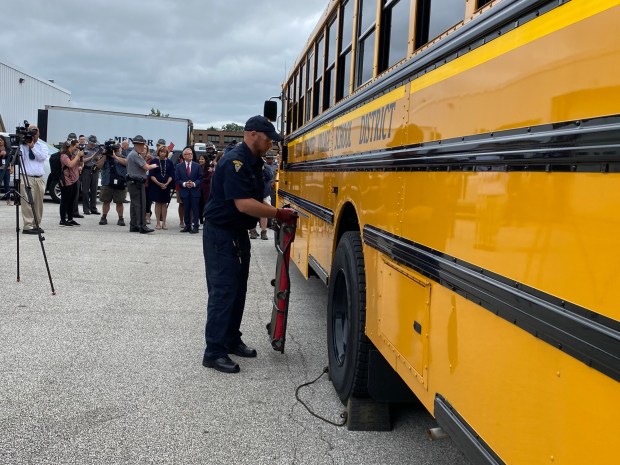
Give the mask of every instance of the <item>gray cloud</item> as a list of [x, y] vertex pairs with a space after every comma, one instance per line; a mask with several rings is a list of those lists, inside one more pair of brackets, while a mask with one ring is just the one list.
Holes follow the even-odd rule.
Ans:
[[3, 17], [20, 19], [2, 22], [0, 41], [3, 50], [0, 59], [38, 77], [54, 80], [56, 84], [71, 91], [73, 106], [126, 112], [147, 113], [153, 107], [173, 116], [191, 118], [197, 127], [234, 121], [241, 123], [249, 116], [261, 112], [263, 100], [278, 94], [287, 68], [294, 62], [328, 2], [324, 0], [257, 1], [179, 0], [92, 0], [87, 2], [34, 0], [26, 3], [10, 2], [3, 6]]

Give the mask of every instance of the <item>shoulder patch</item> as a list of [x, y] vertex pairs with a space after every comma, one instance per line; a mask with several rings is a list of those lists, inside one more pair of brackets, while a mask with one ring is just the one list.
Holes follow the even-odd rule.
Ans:
[[242, 162], [238, 160], [232, 160], [233, 165], [234, 163], [234, 168], [236, 172], [240, 172], [239, 171], [243, 165], [243, 162]]

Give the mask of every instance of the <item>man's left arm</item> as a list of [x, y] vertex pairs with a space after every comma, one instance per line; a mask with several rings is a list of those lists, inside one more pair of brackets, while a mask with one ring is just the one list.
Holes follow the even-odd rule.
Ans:
[[37, 141], [31, 149], [31, 150], [34, 155], [36, 160], [42, 162], [46, 161], [49, 157], [49, 151], [48, 146], [40, 141]]
[[84, 164], [85, 163], [90, 161], [91, 160], [99, 153], [97, 149], [93, 149], [91, 150], [84, 151], [88, 153], [83, 159]]
[[113, 155], [113, 157], [117, 163], [118, 163], [121, 165], [126, 167], [127, 165], [127, 160], [126, 156], [122, 156]]
[[236, 208], [242, 213], [252, 216], [256, 218], [275, 218], [277, 210], [276, 208], [270, 205], [260, 202], [253, 198], [245, 198], [243, 199], [234, 199], [234, 203]]

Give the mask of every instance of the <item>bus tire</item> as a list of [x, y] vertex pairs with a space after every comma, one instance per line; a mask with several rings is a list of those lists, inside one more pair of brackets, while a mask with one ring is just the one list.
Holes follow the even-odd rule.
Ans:
[[368, 397], [367, 381], [368, 377], [368, 354], [371, 344], [365, 334], [366, 290], [364, 258], [360, 233], [356, 231], [344, 233], [337, 247], [332, 266], [329, 284], [327, 316], [327, 333], [329, 372], [332, 383], [340, 399], [345, 404], [350, 397]]

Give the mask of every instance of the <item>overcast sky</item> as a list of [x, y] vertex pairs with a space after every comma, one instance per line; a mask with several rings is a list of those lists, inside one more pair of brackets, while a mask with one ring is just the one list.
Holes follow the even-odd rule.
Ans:
[[243, 123], [250, 116], [261, 113], [265, 99], [279, 94], [286, 73], [299, 54], [327, 5], [328, 0], [87, 0], [33, 0], [25, 2], [11, 1], [2, 2], [2, 25], [0, 29], [0, 61], [13, 65], [36, 77], [54, 80], [56, 84], [71, 92], [72, 106], [144, 114], [154, 107], [173, 117], [190, 118], [199, 129], [231, 122]]

